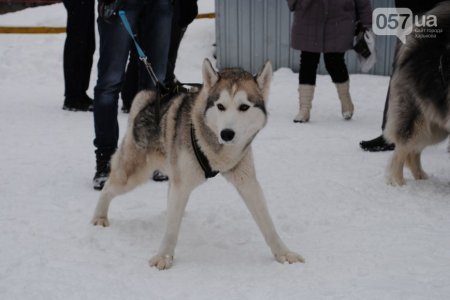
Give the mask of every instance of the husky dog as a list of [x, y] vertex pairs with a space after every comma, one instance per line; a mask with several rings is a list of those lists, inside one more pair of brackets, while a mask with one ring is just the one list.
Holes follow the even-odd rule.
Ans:
[[388, 183], [394, 185], [404, 185], [403, 168], [405, 164], [411, 171], [416, 180], [428, 178], [421, 165], [421, 153], [425, 147], [442, 141], [448, 136], [450, 129], [450, 2], [444, 2], [428, 12], [424, 18], [432, 16], [436, 18], [437, 26], [432, 28], [435, 36], [424, 37], [419, 33], [423, 32], [423, 27], [415, 26], [413, 32], [407, 39], [407, 43], [401, 46], [397, 54], [396, 64], [390, 87], [389, 106], [386, 127], [384, 133], [385, 138], [396, 145], [394, 154], [388, 167]]
[[260, 229], [276, 260], [281, 263], [287, 262], [292, 263], [305, 261], [300, 255], [289, 250], [278, 235], [269, 214], [262, 190], [256, 178], [251, 143], [258, 132], [265, 126], [267, 119], [266, 105], [272, 74], [271, 62], [266, 63], [259, 74], [255, 77], [241, 69], [227, 69], [217, 73], [206, 58], [202, 68], [204, 83], [202, 89], [195, 95], [183, 94], [161, 104], [160, 108], [156, 111], [155, 94], [148, 91], [139, 93], [133, 102], [129, 117], [127, 132], [118, 150], [112, 158], [110, 175], [101, 193], [92, 222], [94, 225], [109, 226], [107, 214], [110, 202], [116, 196], [131, 190], [139, 184], [147, 181], [154, 170], [158, 169], [166, 173], [170, 178], [169, 185], [166, 232], [158, 252], [150, 261], [150, 265], [160, 269], [171, 268], [181, 222], [190, 193], [208, 178], [220, 173], [236, 187]]

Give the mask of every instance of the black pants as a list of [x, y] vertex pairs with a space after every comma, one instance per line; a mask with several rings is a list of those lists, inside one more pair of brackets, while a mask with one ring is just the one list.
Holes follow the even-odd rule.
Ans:
[[[300, 58], [300, 64], [299, 83], [303, 84], [316, 85], [316, 80], [317, 70], [320, 60], [320, 53], [316, 53], [312, 52], [302, 51]], [[327, 70], [331, 76], [334, 83], [343, 83], [349, 80], [349, 76], [348, 71], [345, 62], [344, 53], [324, 53], [325, 66]]]
[[[387, 113], [389, 106], [389, 100], [390, 90], [391, 78], [390, 80], [388, 90], [386, 98], [385, 103], [383, 114], [382, 124], [381, 128], [383, 132], [384, 131], [387, 120]], [[396, 47], [395, 49], [394, 60], [392, 64], [392, 74], [393, 74], [396, 67], [396, 60], [398, 51], [401, 46], [401, 44], [397, 41]]]
[[73, 98], [84, 97], [89, 86], [91, 70], [93, 62], [93, 56], [95, 49], [95, 0], [64, 0], [63, 2], [67, 12], [67, 34], [64, 49], [63, 62], [65, 85], [65, 98]]
[[179, 21], [181, 17], [182, 13], [180, 5], [180, 1], [174, 1], [174, 12], [173, 16], [172, 25], [170, 45], [169, 53], [165, 83], [169, 83], [173, 82], [175, 78], [175, 74], [174, 74], [179, 47], [182, 39], [186, 31], [187, 26], [184, 27], [180, 26]]
[[[168, 53], [167, 69], [164, 83], [169, 84], [173, 82], [175, 78], [174, 72], [179, 48], [182, 39], [186, 31], [187, 27], [181, 27], [179, 24], [179, 20], [181, 12], [179, 2], [175, 0], [173, 8], [173, 15], [171, 31], [169, 54]], [[135, 47], [130, 52], [130, 57], [126, 72], [125, 80], [121, 91], [121, 95], [124, 107], [130, 108], [133, 100], [138, 91], [138, 82], [139, 78], [138, 73], [138, 66], [140, 62]]]
[[123, 102], [123, 106], [128, 109], [130, 109], [132, 101], [138, 92], [139, 70], [139, 63], [143, 63], [139, 59], [137, 51], [133, 44], [132, 50], [131, 48], [130, 54], [129, 61], [127, 66], [126, 73], [123, 85], [121, 91], [121, 97]]

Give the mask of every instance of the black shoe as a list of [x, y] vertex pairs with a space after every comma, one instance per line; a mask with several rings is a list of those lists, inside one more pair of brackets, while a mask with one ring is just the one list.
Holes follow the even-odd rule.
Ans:
[[130, 107], [129, 107], [125, 105], [123, 105], [121, 109], [122, 112], [126, 114], [128, 114], [130, 111]]
[[108, 177], [110, 173], [110, 160], [112, 155], [113, 154], [109, 152], [107, 153], [98, 152], [97, 154], [96, 152], [96, 172], [93, 179], [93, 188], [96, 190], [102, 190], [106, 181], [107, 181]]
[[90, 97], [86, 96], [82, 96], [84, 97], [70, 98], [65, 98], [62, 110], [75, 111], [93, 111], [93, 101]]
[[159, 171], [157, 170], [155, 171], [154, 171], [152, 179], [157, 182], [159, 182], [168, 181], [169, 179], [167, 175], [165, 175]]
[[391, 151], [395, 149], [395, 144], [387, 142], [382, 135], [374, 139], [367, 141], [362, 141], [360, 142], [360, 146], [364, 151], [375, 152], [387, 151]]

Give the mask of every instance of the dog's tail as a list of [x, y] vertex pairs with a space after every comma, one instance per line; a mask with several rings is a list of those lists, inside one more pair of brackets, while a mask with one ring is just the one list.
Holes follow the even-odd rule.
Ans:
[[129, 114], [129, 120], [134, 120], [137, 115], [142, 109], [156, 100], [156, 93], [155, 91], [147, 90], [143, 90], [136, 95], [132, 103], [132, 105]]

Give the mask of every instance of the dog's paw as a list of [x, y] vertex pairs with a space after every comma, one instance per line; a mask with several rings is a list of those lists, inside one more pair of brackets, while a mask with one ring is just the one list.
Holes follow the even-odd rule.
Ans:
[[149, 261], [149, 265], [152, 267], [155, 267], [160, 270], [168, 269], [172, 266], [173, 262], [173, 255], [159, 255], [159, 254], [155, 256]]
[[283, 253], [276, 253], [274, 254], [275, 258], [278, 262], [283, 264], [286, 262], [290, 263], [288, 264], [299, 263], [305, 263], [305, 262], [304, 258], [300, 255], [294, 252], [290, 251], [287, 251]]
[[395, 187], [396, 186], [404, 186], [406, 183], [404, 178], [400, 178], [389, 177], [386, 181], [387, 184]]
[[429, 179], [429, 177], [427, 173], [423, 171], [420, 171], [422, 172], [417, 172], [419, 173], [415, 174], [414, 175], [415, 180], [425, 180]]
[[107, 217], [94, 217], [91, 222], [94, 226], [100, 226], [107, 227], [109, 226], [109, 222]]

